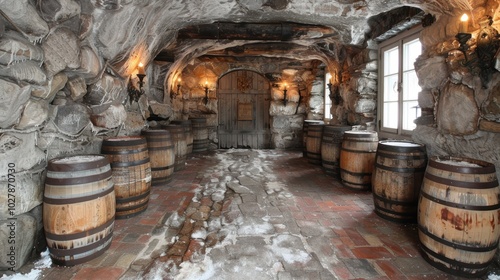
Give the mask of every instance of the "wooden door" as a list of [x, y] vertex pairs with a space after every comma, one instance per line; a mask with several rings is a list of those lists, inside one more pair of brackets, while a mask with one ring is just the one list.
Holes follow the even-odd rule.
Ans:
[[248, 148], [261, 149], [270, 148], [270, 142], [271, 138], [269, 120], [270, 92], [270, 83], [266, 78], [255, 72], [242, 70], [238, 70], [227, 74], [219, 80], [218, 96], [219, 104], [219, 124], [218, 128], [219, 148]]

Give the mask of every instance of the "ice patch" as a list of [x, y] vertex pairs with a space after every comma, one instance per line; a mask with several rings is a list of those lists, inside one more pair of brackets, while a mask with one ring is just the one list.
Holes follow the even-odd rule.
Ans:
[[34, 264], [34, 269], [27, 273], [26, 274], [18, 273], [12, 275], [8, 275], [4, 274], [4, 275], [0, 277], [0, 279], [5, 280], [34, 280], [39, 279], [42, 275], [43, 269], [51, 267], [52, 263], [52, 261], [50, 258], [48, 248], [47, 250], [41, 253], [41, 259], [37, 260]]

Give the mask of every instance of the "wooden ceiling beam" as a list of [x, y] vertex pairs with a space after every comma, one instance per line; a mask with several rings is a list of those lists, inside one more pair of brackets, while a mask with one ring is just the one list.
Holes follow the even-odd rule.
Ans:
[[190, 26], [179, 30], [177, 39], [208, 39], [217, 40], [221, 39], [236, 40], [262, 40], [285, 41], [307, 39], [316, 39], [329, 37], [337, 35], [331, 28], [318, 25], [309, 25], [293, 23], [242, 23], [218, 22], [218, 23]]

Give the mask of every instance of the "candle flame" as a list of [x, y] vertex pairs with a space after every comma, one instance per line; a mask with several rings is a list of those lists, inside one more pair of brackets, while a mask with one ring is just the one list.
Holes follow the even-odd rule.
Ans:
[[464, 13], [461, 17], [460, 21], [461, 20], [463, 22], [469, 21], [468, 20], [468, 15]]

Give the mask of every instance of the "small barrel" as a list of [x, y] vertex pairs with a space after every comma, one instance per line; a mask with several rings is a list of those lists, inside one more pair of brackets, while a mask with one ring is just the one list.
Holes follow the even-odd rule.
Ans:
[[309, 125], [314, 124], [324, 124], [324, 122], [319, 120], [304, 120], [303, 123], [303, 157], [307, 158], [307, 139], [308, 129]]
[[113, 178], [116, 200], [116, 218], [120, 219], [132, 217], [141, 213], [147, 209], [149, 200], [152, 178], [147, 143], [145, 138], [140, 136], [120, 136], [104, 139], [101, 148], [101, 152], [108, 157], [111, 166]]
[[356, 190], [371, 190], [371, 178], [374, 167], [377, 146], [378, 144], [378, 136], [377, 132], [371, 131], [345, 131], [341, 148], [340, 159], [340, 173], [343, 185]]
[[317, 165], [321, 165], [321, 141], [323, 130], [324, 124], [310, 124], [308, 127], [307, 138], [306, 142], [308, 162]]
[[416, 222], [418, 201], [420, 189], [427, 164], [427, 159], [425, 145], [414, 143], [410, 141], [396, 140], [379, 141], [376, 154], [375, 165], [372, 176], [372, 189], [374, 201], [375, 213], [385, 219], [397, 222]]
[[189, 156], [193, 151], [193, 144], [194, 138], [192, 126], [192, 120], [175, 120], [170, 123], [176, 125], [181, 125], [184, 129], [185, 136], [186, 138], [187, 152], [186, 152]]
[[172, 137], [174, 145], [175, 158], [174, 171], [179, 171], [185, 169], [187, 150], [187, 144], [184, 129], [181, 125], [166, 125], [162, 127], [169, 131]]
[[142, 135], [146, 138], [147, 142], [152, 178], [152, 186], [158, 186], [166, 184], [170, 182], [174, 173], [175, 153], [173, 140], [169, 131], [162, 129], [148, 129], [142, 131]]
[[336, 177], [340, 177], [340, 165], [339, 167], [341, 145], [343, 137], [345, 131], [351, 130], [353, 128], [350, 126], [334, 125], [324, 125], [321, 143], [321, 159], [322, 165], [324, 169], [327, 174], [332, 175]]
[[83, 263], [98, 257], [108, 249], [111, 244], [115, 218], [115, 196], [112, 178], [112, 173], [108, 159], [101, 155], [80, 155], [53, 159], [48, 162], [43, 201], [43, 225], [50, 257], [55, 264], [65, 266], [71, 266]]
[[496, 253], [500, 236], [500, 189], [494, 164], [482, 161], [467, 158], [442, 156], [444, 157], [430, 157], [425, 173], [420, 194], [418, 208], [418, 233], [424, 259], [434, 266], [442, 270], [455, 275], [473, 277], [479, 277], [486, 273]]
[[207, 122], [206, 118], [191, 118], [192, 127], [193, 131], [193, 152], [196, 153], [203, 152], [208, 150], [208, 144], [209, 142], [208, 137], [208, 133]]

